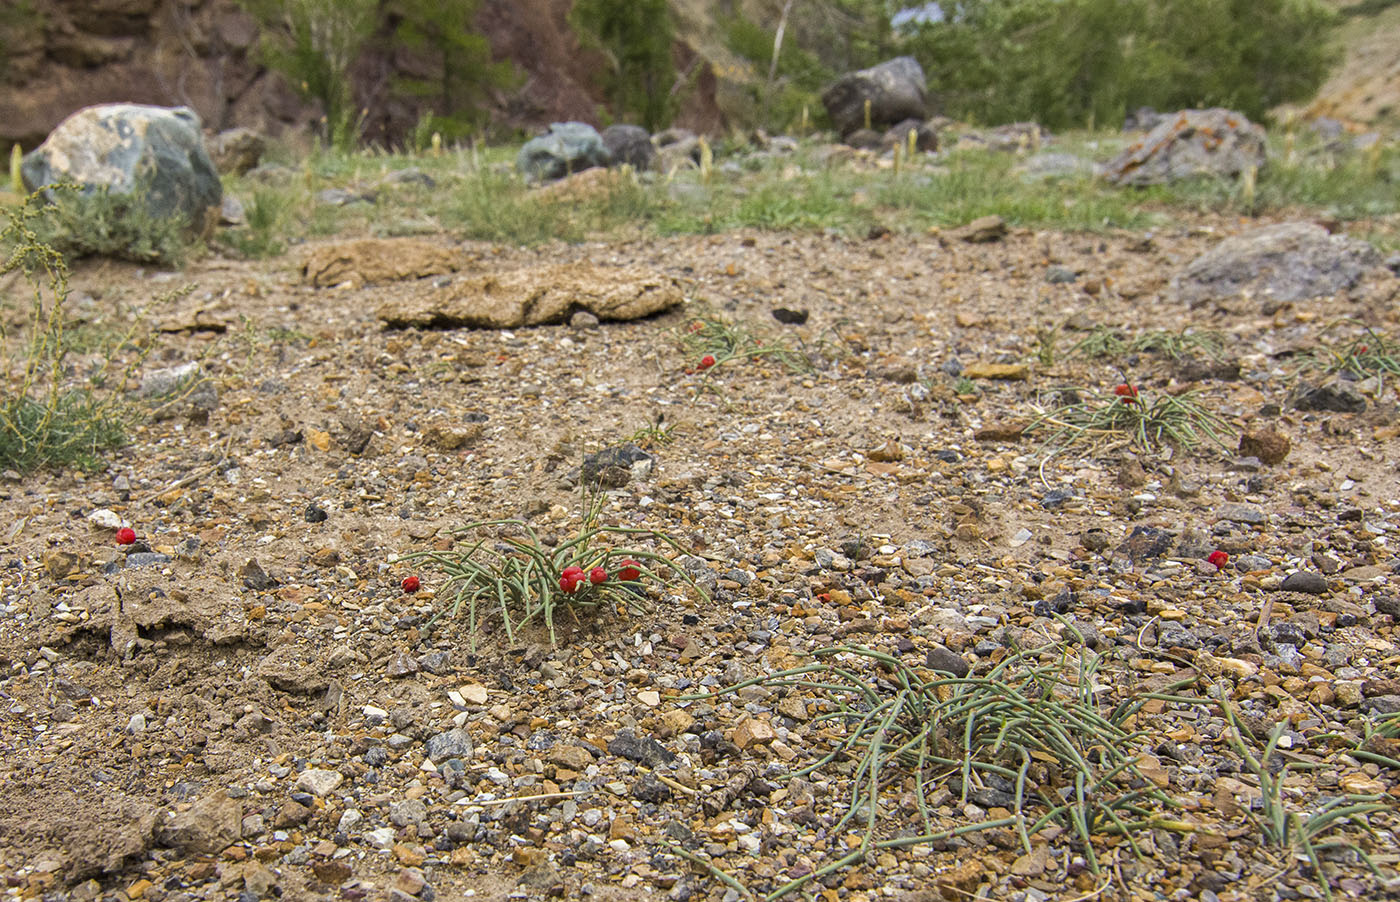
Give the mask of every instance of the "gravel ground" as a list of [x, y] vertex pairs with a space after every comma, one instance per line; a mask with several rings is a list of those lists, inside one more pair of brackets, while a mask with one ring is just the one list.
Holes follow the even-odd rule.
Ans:
[[[1165, 296], [1170, 277], [1241, 223], [1203, 219], [1190, 230], [1097, 236], [1021, 231], [978, 245], [944, 234], [869, 239], [761, 233], [538, 248], [456, 247], [470, 270], [582, 261], [650, 267], [681, 280], [686, 306], [646, 321], [506, 330], [385, 331], [373, 310], [416, 284], [311, 288], [290, 259], [264, 264], [204, 260], [177, 277], [106, 264], [76, 273], [75, 295], [91, 312], [122, 307], [188, 281], [194, 292], [155, 317], [161, 328], [145, 371], [199, 361], [210, 381], [139, 428], [105, 473], [7, 474], [0, 488], [0, 867], [11, 897], [134, 899], [736, 898], [767, 893], [860, 847], [864, 818], [845, 824], [855, 768], [845, 760], [795, 778], [845, 734], [820, 690], [760, 684], [719, 696], [714, 690], [811, 661], [811, 651], [844, 644], [878, 649], [914, 668], [985, 673], [1021, 648], [1097, 657], [1100, 709], [1176, 684], [1199, 704], [1149, 700], [1127, 725], [1140, 776], [1178, 803], [1129, 842], [1100, 829], [1091, 850], [1055, 824], [1022, 842], [1008, 827], [878, 850], [803, 887], [819, 899], [1291, 899], [1324, 895], [1304, 856], [1266, 841], [1261, 793], [1212, 694], [1231, 700], [1255, 757], [1280, 723], [1281, 802], [1305, 816], [1345, 793], [1371, 796], [1387, 809], [1334, 832], [1372, 855], [1379, 878], [1348, 848], [1322, 852], [1332, 894], [1371, 900], [1395, 893], [1399, 739], [1369, 733], [1398, 710], [1396, 393], [1390, 382], [1345, 384], [1361, 412], [1296, 410], [1294, 368], [1331, 322], [1345, 315], [1395, 333], [1397, 281], [1382, 269], [1343, 295], [1281, 305], [1241, 298], [1188, 311]], [[487, 626], [474, 644], [464, 618], [427, 624], [443, 607], [441, 575], [401, 559], [413, 550], [454, 548], [452, 528], [483, 517], [523, 517], [550, 542], [571, 534], [583, 508], [574, 472], [586, 454], [624, 442], [658, 418], [675, 432], [606, 494], [606, 522], [665, 530], [691, 553], [681, 563], [706, 593], [676, 583], [652, 595], [647, 614], [561, 614], [557, 646], [537, 627], [510, 641]], [[1266, 436], [1266, 446], [1145, 453], [1107, 443], [1047, 453], [1018, 432], [1057, 385], [1109, 390], [1126, 376], [1147, 395], [1190, 386], [1236, 430]], [[1005, 781], [915, 780], [890, 771], [875, 837], [918, 836], [923, 809], [939, 831], [1001, 819], [1016, 805]], [[1107, 363], [1064, 354], [1096, 324], [1140, 330], [1222, 329], [1239, 372], [1142, 353]], [[772, 358], [734, 360], [699, 373], [674, 341], [698, 316], [721, 315], [811, 354], [816, 370], [792, 374]], [[1058, 356], [1039, 356], [1038, 331], [1058, 325]], [[779, 324], [774, 307], [808, 312], [804, 325]], [[114, 543], [126, 523], [138, 542]]]

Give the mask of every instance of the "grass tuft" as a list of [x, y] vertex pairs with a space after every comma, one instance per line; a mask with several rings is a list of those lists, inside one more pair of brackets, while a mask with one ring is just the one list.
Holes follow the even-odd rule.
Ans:
[[770, 341], [760, 336], [744, 324], [716, 316], [706, 315], [694, 319], [677, 330], [676, 341], [690, 366], [697, 365], [706, 355], [714, 358], [714, 367], [745, 358], [755, 361], [766, 357], [775, 360], [790, 372], [803, 374], [813, 372], [816, 368], [813, 356], [802, 348], [793, 348], [782, 340]]
[[[847, 853], [767, 893], [765, 900], [776, 900], [865, 859], [872, 852], [935, 843], [983, 830], [1010, 830], [1029, 853], [1032, 836], [1053, 827], [1075, 836], [1091, 869], [1100, 871], [1094, 837], [1111, 833], [1137, 852], [1136, 833], [1152, 827], [1171, 828], [1170, 799], [1142, 776], [1131, 748], [1138, 736], [1125, 726], [1150, 696], [1142, 696], [1105, 711], [1098, 701], [1100, 656], [1087, 651], [1072, 653], [1062, 644], [1010, 654], [984, 675], [960, 677], [909, 666], [899, 658], [859, 646], [818, 648], [812, 663], [725, 687], [718, 695], [734, 694], [751, 685], [813, 693], [826, 710], [811, 723], [826, 738], [831, 749], [818, 760], [791, 773], [794, 778], [828, 770], [848, 775], [851, 789], [844, 815], [828, 832], [858, 831], [861, 839]], [[949, 828], [936, 824], [927, 798], [947, 785], [963, 802], [988, 792], [1011, 816]]]
[[1400, 374], [1400, 343], [1370, 327], [1344, 320], [1330, 325], [1324, 332], [1332, 332], [1343, 326], [1361, 326], [1362, 332], [1333, 343], [1325, 343], [1302, 359], [1302, 368], [1317, 370], [1330, 374], [1350, 375], [1358, 380], [1375, 377], [1383, 383], [1386, 377]]
[[[532, 623], [544, 622], [552, 642], [556, 642], [556, 618], [564, 611], [576, 618], [579, 610], [598, 609], [643, 613], [648, 587], [659, 587], [677, 578], [704, 594], [676, 560], [660, 552], [669, 548], [679, 558], [688, 553], [672, 538], [659, 530], [605, 525], [600, 521], [605, 495], [588, 497], [584, 518], [573, 536], [550, 546], [525, 520], [495, 519], [472, 522], [456, 531], [457, 538], [470, 543], [465, 551], [424, 551], [405, 556], [434, 567], [446, 577], [441, 597], [450, 599], [450, 607], [438, 611], [427, 624], [430, 629], [442, 616], [457, 617], [465, 606], [473, 648], [485, 621], [497, 620], [510, 642], [514, 642], [516, 633]], [[580, 567], [585, 576], [600, 567], [607, 575], [606, 581], [595, 584], [586, 578], [571, 592], [561, 585], [561, 578], [569, 567]], [[622, 579], [629, 568], [637, 571], [634, 579]], [[645, 542], [652, 547], [615, 544]]]
[[1206, 440], [1224, 450], [1230, 450], [1221, 437], [1235, 432], [1226, 421], [1197, 401], [1198, 392], [1187, 392], [1179, 395], [1159, 394], [1151, 403], [1135, 386], [1125, 382], [1109, 395], [1075, 388], [1058, 390], [1057, 396], [1067, 403], [1043, 413], [1026, 428], [1026, 433], [1043, 433], [1048, 446], [1055, 448], [1082, 443], [1110, 443], [1125, 444], [1139, 451], [1152, 452], [1168, 445], [1189, 450]]

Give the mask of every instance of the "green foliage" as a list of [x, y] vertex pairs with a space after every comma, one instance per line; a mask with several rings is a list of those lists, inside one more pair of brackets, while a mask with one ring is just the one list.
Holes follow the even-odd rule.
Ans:
[[33, 226], [40, 241], [68, 257], [100, 256], [165, 266], [179, 266], [189, 251], [189, 225], [182, 216], [155, 216], [141, 199], [146, 192], [139, 186], [130, 193], [114, 193], [104, 188], [83, 192], [70, 184], [47, 188], [54, 204], [41, 216], [34, 219]]
[[[781, 131], [799, 129], [804, 108], [811, 124], [822, 125], [826, 118], [820, 99], [821, 90], [836, 77], [837, 73], [826, 65], [818, 55], [786, 39], [780, 51], [772, 85], [766, 83], [766, 77], [755, 78], [745, 89], [754, 108], [760, 109], [759, 124]], [[773, 32], [737, 15], [730, 23], [726, 36], [726, 44], [731, 51], [751, 64], [755, 75], [762, 76], [769, 71], [775, 40]]]
[[[68, 270], [62, 254], [43, 239], [40, 228], [47, 213], [40, 195], [34, 194], [14, 210], [1, 210], [0, 250], [5, 254], [0, 276], [19, 273], [30, 294], [20, 309], [12, 309], [10, 296], [0, 297], [0, 467], [28, 471], [47, 466], [76, 466], [90, 470], [101, 468], [100, 454], [125, 442], [127, 406], [118, 389], [140, 361], [139, 357], [122, 371], [114, 365], [114, 355], [125, 340], [110, 348], [84, 380], [71, 377], [68, 356], [73, 347], [68, 335]], [[25, 327], [13, 335], [6, 326], [14, 315]]]
[[1317, 0], [947, 0], [944, 21], [910, 26], [906, 45], [925, 67], [934, 95], [941, 97], [951, 115], [987, 122], [1033, 119], [1053, 128], [1121, 122], [1126, 111], [1144, 105], [1167, 109], [1221, 104], [1259, 119], [1275, 105], [1308, 97], [1324, 79], [1336, 54], [1324, 38], [1336, 15]]
[[650, 132], [665, 126], [674, 114], [676, 70], [672, 55], [674, 26], [666, 0], [578, 0], [570, 15], [571, 24], [586, 43], [606, 56], [609, 66], [602, 82], [616, 116], [637, 121]]
[[335, 148], [350, 149], [358, 142], [359, 131], [349, 70], [379, 23], [378, 0], [239, 0], [264, 28], [261, 49], [268, 66], [281, 74], [303, 97], [320, 102], [324, 116], [324, 138]]
[[395, 0], [390, 9], [396, 43], [416, 54], [426, 56], [433, 73], [427, 77], [398, 76], [394, 88], [399, 92], [428, 102], [432, 108], [421, 122], [419, 130], [431, 135], [434, 131], [449, 141], [465, 137], [481, 128], [485, 121], [484, 104], [491, 89], [511, 84], [514, 74], [510, 62], [492, 63], [489, 41], [474, 29], [480, 0]]
[[279, 255], [285, 250], [285, 232], [293, 212], [296, 199], [292, 193], [264, 187], [255, 190], [251, 201], [245, 211], [247, 227], [226, 232], [229, 241], [240, 253], [249, 258], [262, 258]]

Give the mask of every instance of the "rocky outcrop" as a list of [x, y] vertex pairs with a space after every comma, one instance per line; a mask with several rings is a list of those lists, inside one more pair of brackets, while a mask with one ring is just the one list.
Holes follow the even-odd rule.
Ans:
[[[191, 107], [214, 132], [241, 126], [271, 135], [306, 127], [321, 115], [316, 105], [302, 100], [281, 76], [264, 67], [258, 49], [259, 27], [237, 0], [32, 0], [33, 15], [0, 17], [0, 141], [33, 148], [67, 116], [80, 108], [108, 102]], [[604, 98], [594, 79], [605, 62], [595, 53], [583, 50], [567, 19], [573, 0], [482, 0], [475, 24], [490, 43], [494, 59], [512, 62], [518, 76], [511, 87], [493, 92], [487, 103], [494, 122], [508, 129], [535, 129], [550, 122], [577, 119], [595, 122]], [[369, 111], [365, 121], [366, 138], [391, 143], [401, 141], [417, 123], [427, 103], [391, 93], [397, 76], [423, 77], [433, 64], [391, 44], [388, 21], [351, 70], [356, 105]], [[715, 78], [709, 66], [683, 38], [675, 43], [676, 65], [692, 75], [676, 122], [699, 130], [718, 130], [724, 121], [715, 101]]]

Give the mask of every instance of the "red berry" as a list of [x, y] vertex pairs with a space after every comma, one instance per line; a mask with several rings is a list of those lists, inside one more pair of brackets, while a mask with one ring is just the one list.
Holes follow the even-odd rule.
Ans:
[[1220, 569], [1228, 562], [1230, 557], [1228, 553], [1218, 549], [1211, 552], [1207, 557], [1207, 561]]
[[597, 585], [606, 582], [608, 578], [607, 572], [601, 567], [595, 567], [590, 571], [588, 576], [589, 580], [592, 584]]
[[580, 583], [581, 579], [565, 575], [560, 577], [559, 582], [560, 589], [567, 594], [571, 594], [577, 591]]
[[699, 361], [698, 369], [702, 370], [710, 368], [716, 364], [716, 358], [712, 355], [706, 355]]
[[639, 579], [641, 575], [638, 562], [631, 559], [627, 559], [621, 562], [617, 575], [619, 580], [624, 581], [634, 581]]
[[421, 583], [419, 577], [411, 575], [403, 579], [401, 585], [402, 591], [407, 594], [415, 593], [419, 590]]
[[567, 567], [561, 572], [561, 576], [573, 579], [582, 579], [584, 575], [584, 570], [580, 567], [575, 565]]
[[136, 543], [136, 532], [130, 527], [122, 527], [116, 531], [116, 542], [120, 545], [130, 545]]
[[1113, 391], [1116, 396], [1123, 397], [1130, 400], [1136, 398], [1137, 394], [1136, 388], [1128, 384], [1124, 383], [1116, 386]]

